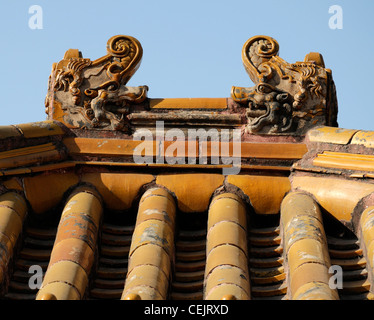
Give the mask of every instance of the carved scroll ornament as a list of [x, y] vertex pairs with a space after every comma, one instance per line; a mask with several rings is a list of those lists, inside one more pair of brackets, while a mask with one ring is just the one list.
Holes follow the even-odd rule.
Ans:
[[247, 132], [261, 134], [292, 134], [303, 135], [311, 126], [322, 125], [337, 126], [337, 104], [335, 87], [330, 70], [325, 68], [323, 57], [318, 53], [311, 53], [306, 56], [303, 62], [289, 64], [278, 56], [279, 45], [277, 41], [267, 36], [257, 36], [250, 39], [243, 45], [242, 58], [244, 66], [255, 86], [250, 88], [232, 87], [231, 97], [238, 103], [246, 107], [247, 125]]
[[130, 87], [125, 85], [139, 67], [143, 52], [141, 45], [137, 39], [129, 36], [120, 35], [110, 38], [107, 44], [107, 55], [93, 61], [83, 57], [77, 49], [71, 49], [66, 52], [63, 60], [53, 65], [52, 72], [49, 82], [49, 92], [46, 99], [46, 112], [50, 118], [63, 122], [71, 128], [91, 128], [127, 131], [128, 122], [127, 115], [129, 114], [131, 106], [142, 102], [146, 99], [148, 86]]

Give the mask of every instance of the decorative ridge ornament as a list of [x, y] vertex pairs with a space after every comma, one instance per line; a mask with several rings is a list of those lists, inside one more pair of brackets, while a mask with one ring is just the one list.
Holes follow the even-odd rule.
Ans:
[[243, 46], [242, 55], [244, 66], [249, 76], [255, 84], [253, 88], [233, 87], [230, 98], [215, 99], [209, 98], [151, 99], [147, 98], [148, 86], [129, 87], [127, 83], [140, 66], [143, 50], [139, 41], [131, 36], [117, 35], [107, 41], [107, 54], [96, 60], [84, 58], [78, 49], [69, 49], [60, 62], [53, 64], [46, 101], [46, 110], [49, 120], [56, 120], [71, 129], [84, 129], [110, 131], [115, 135], [130, 135], [142, 128], [154, 129], [157, 121], [162, 121], [166, 127], [187, 129], [191, 127], [241, 129], [243, 140], [253, 135], [281, 135], [301, 137], [313, 126], [337, 126], [337, 105], [335, 87], [330, 70], [325, 68], [323, 57], [318, 53], [309, 53], [302, 62], [288, 63], [278, 56], [279, 46], [277, 41], [267, 36], [257, 36], [249, 39]]
[[139, 41], [131, 36], [119, 35], [110, 38], [107, 43], [107, 55], [93, 61], [82, 57], [81, 53], [75, 49], [71, 49], [66, 52], [63, 60], [53, 65], [52, 72], [49, 82], [49, 92], [46, 99], [46, 112], [50, 118], [61, 121], [71, 128], [90, 128], [127, 131], [128, 121], [127, 117], [133, 104], [141, 103], [147, 98], [148, 86], [132, 87], [126, 86], [126, 84], [139, 67], [142, 59], [143, 50]]
[[306, 56], [303, 62], [289, 64], [278, 56], [279, 44], [273, 38], [266, 36], [256, 36], [249, 39], [244, 45], [242, 51], [242, 58], [245, 69], [255, 86], [250, 88], [232, 87], [231, 96], [235, 102], [247, 106], [246, 115], [248, 122], [246, 128], [248, 133], [265, 134], [289, 134], [304, 135], [309, 128], [319, 125], [337, 126], [337, 104], [335, 87], [330, 69], [326, 69], [322, 55], [318, 53], [311, 53]]

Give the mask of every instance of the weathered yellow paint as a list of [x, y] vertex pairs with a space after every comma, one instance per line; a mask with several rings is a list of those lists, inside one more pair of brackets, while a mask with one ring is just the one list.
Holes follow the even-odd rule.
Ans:
[[249, 299], [250, 290], [248, 266], [247, 229], [245, 205], [239, 197], [234, 194], [226, 193], [215, 197], [209, 209], [208, 218], [207, 249], [206, 247], [207, 256], [204, 280], [204, 299], [221, 299], [227, 295], [232, 295], [236, 300]]
[[1, 195], [0, 196], [0, 205], [6, 207], [10, 208], [16, 212], [20, 217], [23, 220], [25, 217], [27, 210], [27, 205], [25, 200], [21, 194], [14, 192], [7, 192]]
[[50, 118], [60, 122], [64, 124], [66, 127], [70, 128], [74, 128], [74, 126], [73, 126], [68, 123], [64, 121], [64, 117], [66, 117], [68, 113], [67, 114], [67, 110], [63, 110], [62, 108], [62, 104], [54, 99], [53, 98], [53, 103], [50, 103], [48, 107], [48, 113]]
[[146, 286], [155, 289], [161, 296], [168, 291], [169, 281], [168, 277], [166, 276], [164, 272], [160, 272], [159, 268], [155, 266], [151, 265], [141, 265], [136, 267], [127, 275], [126, 286], [126, 291], [136, 287]]
[[[175, 209], [175, 202], [173, 198], [167, 190], [160, 188], [155, 189], [153, 188], [147, 190], [143, 195], [139, 204], [139, 212], [142, 212], [143, 214], [137, 216], [136, 224], [138, 225], [145, 221], [150, 220], [159, 220], [168, 225], [172, 228], [174, 228], [176, 215], [167, 215], [168, 212], [173, 212]], [[159, 197], [163, 197], [167, 199], [167, 201], [160, 201]]]
[[331, 289], [328, 285], [330, 276], [328, 272], [331, 265], [330, 258], [328, 252], [327, 242], [322, 221], [322, 216], [318, 205], [309, 195], [299, 192], [290, 192], [284, 199], [281, 206], [281, 221], [283, 233], [283, 238], [284, 252], [289, 269], [288, 276], [290, 280], [290, 296], [292, 300], [307, 299], [314, 299], [316, 290], [320, 293], [318, 297], [329, 300], [339, 298], [335, 289]]
[[300, 266], [305, 263], [318, 263], [323, 264], [330, 259], [327, 247], [322, 242], [315, 239], [308, 238], [304, 238], [297, 241], [289, 248], [288, 255], [294, 257], [288, 261], [288, 266], [291, 274]]
[[356, 145], [362, 145], [368, 148], [374, 148], [374, 131], [360, 131], [356, 133], [352, 139], [351, 144]]
[[[66, 204], [62, 213], [50, 259], [47, 271], [44, 277], [42, 287], [38, 292], [37, 299], [41, 299], [45, 293], [54, 295], [58, 300], [77, 299], [82, 299], [88, 283], [88, 279], [94, 260], [99, 227], [103, 209], [100, 199], [100, 195], [94, 189], [84, 186], [75, 189], [67, 199]], [[64, 286], [64, 290], [61, 293], [59, 288], [50, 288], [49, 285], [56, 282], [64, 283], [70, 285], [70, 289]]]
[[369, 242], [371, 243], [365, 244], [366, 248], [367, 255], [368, 269], [369, 269], [371, 270], [371, 274], [373, 274], [374, 270], [374, 241]]
[[74, 261], [82, 267], [88, 274], [90, 271], [93, 263], [94, 249], [89, 245], [87, 241], [78, 238], [74, 238], [70, 237], [62, 240], [60, 235], [60, 239], [56, 239], [58, 242], [53, 246], [53, 250], [51, 253], [49, 264], [53, 265], [55, 263], [59, 261], [67, 260]]
[[[243, 289], [246, 293], [249, 298], [248, 287], [248, 281], [249, 283], [248, 275], [240, 268], [235, 266], [229, 265], [223, 265], [217, 267], [213, 270], [209, 276], [209, 281], [206, 282], [205, 291], [208, 295], [214, 287], [219, 286], [226, 284], [233, 284]], [[233, 293], [229, 293], [232, 295], [237, 299]], [[218, 297], [219, 300], [224, 297]]]
[[[246, 210], [242, 200], [237, 195], [230, 193], [224, 193], [214, 197], [210, 205], [210, 210], [214, 211], [215, 214], [209, 215], [208, 224], [208, 230], [217, 223], [222, 221], [233, 222], [245, 229], [247, 228]], [[233, 211], [237, 214], [232, 214]]]
[[172, 197], [167, 191], [159, 187], [155, 187], [147, 190], [143, 195], [140, 201], [135, 229], [133, 235], [129, 255], [129, 262], [125, 285], [121, 299], [125, 300], [135, 294], [143, 300], [167, 299], [172, 262], [174, 255], [174, 224], [176, 212], [176, 206]]
[[0, 160], [11, 159], [18, 157], [24, 157], [32, 154], [55, 150], [56, 149], [53, 143], [46, 143], [48, 144], [44, 144], [33, 146], [27, 147], [14, 149], [1, 152], [0, 153]]
[[76, 138], [68, 137], [63, 140], [64, 145], [67, 147], [69, 154], [74, 155], [86, 155], [115, 156], [127, 156], [133, 158], [135, 148], [141, 144], [147, 152], [149, 148], [144, 146], [149, 144], [152, 152], [148, 153], [143, 153], [142, 156], [156, 156], [159, 154], [156, 141], [141, 141], [118, 139], [110, 139], [88, 138]]
[[72, 261], [64, 261], [60, 261], [48, 267], [48, 269], [44, 277], [42, 287], [38, 294], [36, 298], [38, 301], [42, 294], [47, 293], [47, 292], [56, 296], [57, 300], [69, 300], [59, 295], [59, 293], [51, 290], [43, 290], [44, 287], [51, 283], [58, 282], [66, 283], [71, 286], [71, 292], [76, 290], [79, 294], [79, 299], [82, 299], [86, 288], [88, 284], [88, 276], [85, 270], [78, 264]]
[[61, 217], [61, 221], [66, 217], [72, 215], [83, 214], [89, 217], [98, 228], [100, 222], [102, 211], [101, 197], [99, 193], [91, 187], [83, 186], [79, 186], [72, 192], [68, 198], [65, 206], [62, 212]]
[[165, 187], [173, 193], [174, 193], [177, 199], [179, 209], [184, 212], [205, 212], [208, 208], [211, 197], [214, 191], [224, 183], [224, 176], [217, 174], [162, 174], [157, 176], [156, 183]]
[[275, 214], [279, 213], [281, 203], [285, 195], [290, 190], [291, 186], [288, 177], [267, 176], [253, 175], [231, 175], [227, 177], [227, 182], [240, 188], [249, 198], [252, 206], [257, 214]]
[[163, 272], [167, 275], [170, 274], [171, 268], [170, 261], [170, 257], [163, 248], [157, 245], [151, 244], [138, 247], [133, 253], [128, 263], [128, 274], [136, 267], [142, 265], [152, 265], [157, 267]]
[[371, 206], [364, 210], [364, 211], [361, 216], [360, 222], [361, 230], [364, 242], [368, 245], [374, 240], [374, 206]]
[[338, 144], [343, 145], [348, 144], [351, 140], [353, 136], [358, 130], [347, 129], [332, 127], [325, 126], [323, 127], [315, 128], [308, 131], [307, 135], [307, 139], [311, 142], [325, 143]]
[[58, 161], [62, 158], [58, 150], [57, 151], [53, 145], [49, 148], [44, 148], [44, 149], [36, 147], [31, 150], [26, 151], [21, 149], [13, 150], [12, 149], [12, 153], [6, 151], [0, 154], [0, 168], [4, 170], [5, 169], [9, 169], [24, 166], [30, 166], [38, 164], [47, 162]]
[[315, 281], [317, 282], [308, 282], [300, 287], [299, 288], [295, 293], [294, 296], [294, 300], [339, 300], [339, 296], [337, 292], [332, 290], [330, 290], [329, 285], [323, 282], [319, 282]]
[[45, 120], [47, 121], [34, 122], [22, 124], [19, 124], [15, 125], [22, 133], [23, 137], [28, 138], [46, 137], [47, 136], [62, 135], [65, 133], [62, 129], [55, 121], [51, 120]]
[[161, 246], [169, 255], [172, 255], [174, 246], [174, 231], [170, 225], [164, 221], [152, 219], [143, 221], [143, 222], [137, 225], [133, 233], [131, 245], [129, 255], [130, 255], [140, 246], [149, 244], [153, 244]]
[[20, 195], [14, 192], [8, 192], [0, 196], [0, 246], [2, 250], [0, 257], [0, 283], [4, 281], [4, 276], [7, 272], [9, 262], [13, 254], [16, 243], [22, 231], [23, 222], [27, 212], [27, 206], [24, 198]]
[[3, 206], [1, 206], [1, 201], [0, 203], [0, 213], [1, 211], [0, 218], [0, 232], [8, 238], [12, 248], [15, 245], [16, 241], [22, 230], [23, 223], [23, 219], [19, 216], [15, 210], [9, 207]]
[[294, 189], [308, 192], [314, 195], [319, 204], [336, 218], [340, 220], [350, 221], [352, 217], [352, 213], [355, 207], [360, 200], [374, 191], [374, 184], [343, 179], [328, 177], [295, 176], [292, 180], [292, 185]]
[[364, 246], [366, 253], [367, 267], [372, 278], [374, 271], [374, 206], [370, 206], [364, 210], [361, 216], [360, 221], [360, 229]]
[[0, 175], [8, 176], [12, 176], [29, 174], [55, 170], [60, 169], [66, 169], [72, 167], [76, 166], [74, 165], [81, 164], [74, 161], [62, 161], [64, 162], [51, 163], [39, 165], [38, 166], [38, 162], [32, 163], [27, 167], [23, 167], [14, 169], [8, 169], [0, 170]]

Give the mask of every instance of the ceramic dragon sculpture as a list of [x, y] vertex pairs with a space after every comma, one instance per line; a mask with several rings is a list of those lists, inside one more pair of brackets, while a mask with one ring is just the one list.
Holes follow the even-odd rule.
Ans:
[[126, 84], [140, 66], [143, 50], [139, 41], [131, 36], [118, 35], [110, 38], [107, 43], [107, 55], [95, 60], [84, 58], [78, 49], [67, 50], [64, 57], [60, 62], [53, 64], [46, 101], [46, 110], [49, 119], [60, 121], [70, 128], [117, 131], [131, 134], [138, 126], [152, 126], [152, 121], [161, 120], [168, 122], [170, 126], [190, 124], [199, 125], [204, 121], [210, 126], [241, 126], [247, 134], [274, 135], [304, 135], [312, 127], [318, 125], [337, 126], [337, 105], [335, 87], [330, 70], [325, 68], [322, 56], [318, 53], [309, 53], [302, 62], [288, 63], [278, 56], [279, 46], [277, 41], [267, 36], [257, 36], [249, 39], [243, 46], [242, 59], [246, 70], [255, 85], [254, 87], [232, 87], [230, 103], [226, 103], [226, 108], [219, 108], [208, 112], [209, 104], [200, 110], [192, 105], [183, 107], [176, 105], [170, 109], [152, 108], [152, 99], [147, 98], [148, 86], [131, 87]]
[[259, 134], [303, 134], [312, 126], [319, 124], [337, 126], [337, 104], [335, 87], [330, 70], [325, 68], [322, 55], [318, 53], [309, 53], [302, 62], [290, 64], [278, 56], [279, 46], [276, 40], [267, 36], [256, 36], [248, 40], [244, 45], [242, 51], [242, 58], [244, 66], [255, 86], [250, 88], [232, 87], [231, 95], [234, 101], [246, 107], [247, 127], [247, 132]]
[[139, 67], [143, 52], [141, 45], [137, 39], [129, 36], [119, 35], [109, 39], [107, 43], [107, 55], [93, 61], [83, 57], [77, 49], [71, 49], [66, 52], [63, 60], [53, 65], [49, 83], [49, 93], [46, 99], [46, 111], [50, 118], [62, 121], [71, 128], [90, 128], [126, 131], [128, 122], [127, 116], [132, 106], [143, 102], [147, 96], [148, 86], [130, 87], [125, 85]]

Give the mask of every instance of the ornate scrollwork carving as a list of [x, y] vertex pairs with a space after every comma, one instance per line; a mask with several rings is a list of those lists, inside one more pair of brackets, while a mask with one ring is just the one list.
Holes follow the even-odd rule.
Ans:
[[251, 79], [256, 85], [250, 88], [233, 87], [231, 94], [234, 101], [247, 106], [247, 129], [248, 133], [272, 134], [292, 134], [303, 135], [310, 127], [318, 124], [336, 126], [337, 105], [335, 87], [330, 70], [325, 68], [323, 57], [318, 53], [311, 53], [306, 56], [303, 62], [289, 64], [278, 56], [279, 46], [276, 40], [266, 36], [257, 36], [250, 39], [243, 45], [242, 58], [244, 66]]
[[119, 35], [109, 39], [107, 43], [107, 55], [93, 61], [83, 57], [77, 49], [71, 49], [66, 52], [63, 60], [54, 65], [50, 79], [50, 90], [47, 98], [48, 104], [48, 113], [51, 118], [56, 118], [71, 127], [80, 128], [113, 129], [127, 131], [127, 116], [132, 105], [141, 103], [147, 98], [148, 86], [130, 87], [125, 85], [139, 67], [143, 52], [141, 45], [137, 39], [129, 36]]

